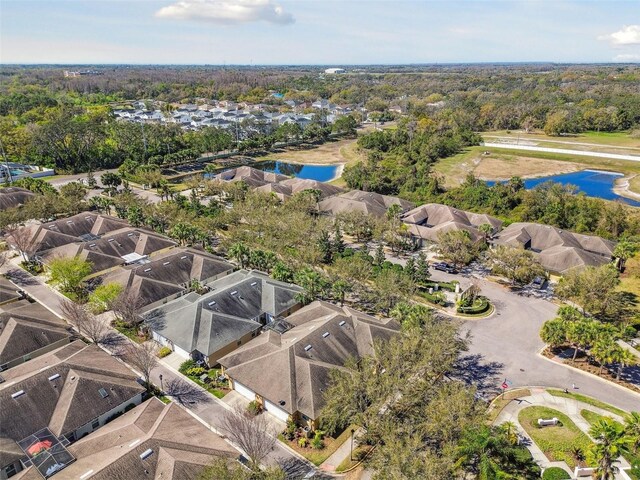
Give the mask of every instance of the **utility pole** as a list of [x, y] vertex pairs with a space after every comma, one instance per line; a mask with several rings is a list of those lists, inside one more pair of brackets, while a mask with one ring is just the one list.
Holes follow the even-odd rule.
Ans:
[[141, 121], [140, 123], [143, 140], [144, 150], [144, 154], [143, 163], [146, 163], [147, 153], [147, 145], [146, 136], [144, 130], [144, 125]]

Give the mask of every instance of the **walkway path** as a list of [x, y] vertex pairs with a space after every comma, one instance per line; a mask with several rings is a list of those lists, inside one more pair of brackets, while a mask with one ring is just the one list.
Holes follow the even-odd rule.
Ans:
[[[542, 451], [529, 436], [519, 422], [518, 415], [522, 409], [532, 406], [542, 406], [557, 410], [565, 414], [575, 423], [578, 428], [588, 435], [590, 424], [579, 414], [584, 408], [601, 415], [611, 417], [618, 421], [623, 421], [620, 416], [611, 412], [571, 398], [559, 397], [551, 395], [544, 388], [530, 388], [531, 395], [517, 398], [511, 401], [502, 411], [495, 420], [494, 424], [498, 425], [508, 421], [515, 424], [521, 436], [527, 439], [528, 443], [527, 447], [530, 451], [535, 461], [543, 468], [554, 466], [561, 467], [571, 474], [571, 471], [565, 462], [551, 462]], [[628, 462], [621, 458], [618, 467], [629, 468]]]
[[351, 436], [332, 454], [321, 464], [319, 468], [324, 471], [331, 472], [335, 472], [335, 469], [346, 459], [352, 454], [352, 446], [354, 450], [357, 445], [357, 439], [364, 431], [361, 427], [354, 433], [353, 446]]

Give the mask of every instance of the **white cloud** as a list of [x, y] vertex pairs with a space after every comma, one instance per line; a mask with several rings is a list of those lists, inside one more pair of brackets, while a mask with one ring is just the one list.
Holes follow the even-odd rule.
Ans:
[[613, 60], [617, 62], [630, 62], [628, 63], [640, 62], [640, 54], [620, 54], [616, 56], [615, 56]]
[[289, 13], [284, 11], [282, 7], [271, 0], [182, 0], [162, 8], [156, 12], [155, 17], [182, 20], [196, 20], [227, 25], [263, 21], [270, 23], [283, 25], [293, 23], [295, 18]]
[[624, 25], [621, 30], [605, 35], [598, 36], [598, 39], [610, 42], [613, 46], [640, 45], [640, 25]]

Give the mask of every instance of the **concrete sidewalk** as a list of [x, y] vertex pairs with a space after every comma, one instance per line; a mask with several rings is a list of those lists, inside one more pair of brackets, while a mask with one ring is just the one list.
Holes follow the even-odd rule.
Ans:
[[[350, 435], [349, 438], [332, 454], [320, 465], [319, 469], [328, 472], [335, 472], [336, 468], [346, 459], [349, 458], [352, 452], [352, 446], [351, 444], [352, 440]], [[357, 438], [364, 432], [362, 428], [356, 430], [353, 436], [353, 449], [357, 448]]]

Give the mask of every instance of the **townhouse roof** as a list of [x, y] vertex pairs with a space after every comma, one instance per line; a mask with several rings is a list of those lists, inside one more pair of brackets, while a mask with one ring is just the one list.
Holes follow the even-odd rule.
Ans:
[[125, 266], [121, 266], [101, 276], [98, 281], [103, 284], [116, 283], [122, 286], [139, 300], [141, 308], [188, 289], [190, 282], [195, 280], [203, 284], [217, 277], [233, 270], [233, 266], [221, 258], [192, 248], [177, 248], [158, 254], [153, 261]]
[[4, 277], [0, 277], [0, 305], [16, 300], [20, 299], [22, 296], [20, 292], [20, 288]]
[[[11, 441], [17, 442], [47, 427], [55, 436], [65, 435], [90, 422], [96, 418], [142, 393], [145, 389], [137, 383], [135, 375], [123, 365], [94, 345], [87, 345], [78, 340], [68, 345], [3, 372], [5, 382], [0, 384], [0, 403], [3, 407], [0, 411], [0, 441], [5, 444]], [[5, 451], [0, 453], [0, 464], [5, 465], [20, 457], [12, 457]]]
[[324, 391], [328, 385], [331, 370], [344, 367], [348, 359], [374, 354], [374, 342], [378, 340], [388, 340], [399, 331], [399, 324], [391, 319], [381, 320], [347, 307], [341, 307], [321, 301], [315, 301], [287, 317], [285, 321], [294, 327], [282, 333], [270, 330], [219, 360], [230, 377], [275, 404], [290, 414], [299, 412], [312, 419], [317, 419], [324, 404]]
[[[239, 454], [225, 440], [211, 431], [173, 402], [167, 405], [154, 397], [121, 416], [98, 430], [67, 447], [76, 460], [65, 468], [64, 473], [65, 478], [82, 478], [88, 471], [93, 480], [127, 480], [135, 478], [160, 478], [168, 480], [179, 480], [198, 477], [204, 468], [212, 463], [215, 458], [227, 458], [231, 460]], [[30, 468], [19, 479], [41, 479], [34, 468]]]
[[188, 294], [144, 314], [143, 317], [151, 329], [189, 353], [196, 350], [208, 356], [248, 333], [261, 329], [260, 316], [266, 313], [276, 317], [281, 315], [297, 304], [296, 296], [300, 288], [290, 284], [276, 281], [261, 273], [239, 270], [210, 284], [211, 292], [201, 296], [194, 293]]
[[491, 226], [494, 233], [498, 232], [502, 226], [502, 222], [496, 218], [488, 215], [464, 211], [450, 206], [432, 203], [419, 206], [403, 215], [402, 219], [409, 227], [409, 232], [418, 237], [432, 241], [437, 242], [440, 234], [446, 232], [458, 230], [463, 230], [469, 232], [471, 238], [475, 241], [483, 237], [483, 233], [479, 231], [480, 225], [487, 224]]
[[289, 177], [279, 174], [264, 171], [247, 166], [242, 166], [228, 170], [217, 175], [213, 178], [225, 181], [243, 181], [252, 187], [258, 187], [270, 183], [279, 182], [288, 179]]
[[160, 251], [174, 247], [177, 243], [168, 238], [144, 229], [126, 227], [118, 230], [109, 232], [102, 236], [82, 241], [75, 241], [54, 247], [47, 250], [39, 250], [37, 254], [43, 262], [47, 262], [59, 257], [78, 257], [91, 263], [93, 273], [100, 272], [119, 265], [123, 265], [130, 262], [130, 255], [134, 253], [136, 258], [145, 257]]
[[341, 212], [358, 211], [379, 217], [384, 216], [389, 208], [393, 205], [399, 205], [402, 212], [413, 208], [414, 204], [398, 197], [382, 195], [377, 193], [358, 190], [353, 190], [326, 199], [319, 202], [318, 207], [319, 211], [331, 215], [336, 215]]
[[20, 300], [0, 307], [0, 365], [7, 363], [30, 354], [38, 350], [61, 340], [72, 336], [65, 322], [38, 303], [31, 303], [27, 300]]
[[616, 243], [597, 236], [584, 235], [566, 231], [552, 226], [532, 223], [513, 223], [500, 232], [494, 239], [495, 244], [509, 245], [528, 249], [535, 253], [543, 267], [551, 272], [564, 273], [573, 268], [579, 268], [589, 266], [598, 266], [611, 262]]
[[7, 187], [3, 188], [0, 188], [0, 210], [4, 210], [22, 205], [31, 198], [35, 196], [34, 193], [26, 189], [15, 187]]

